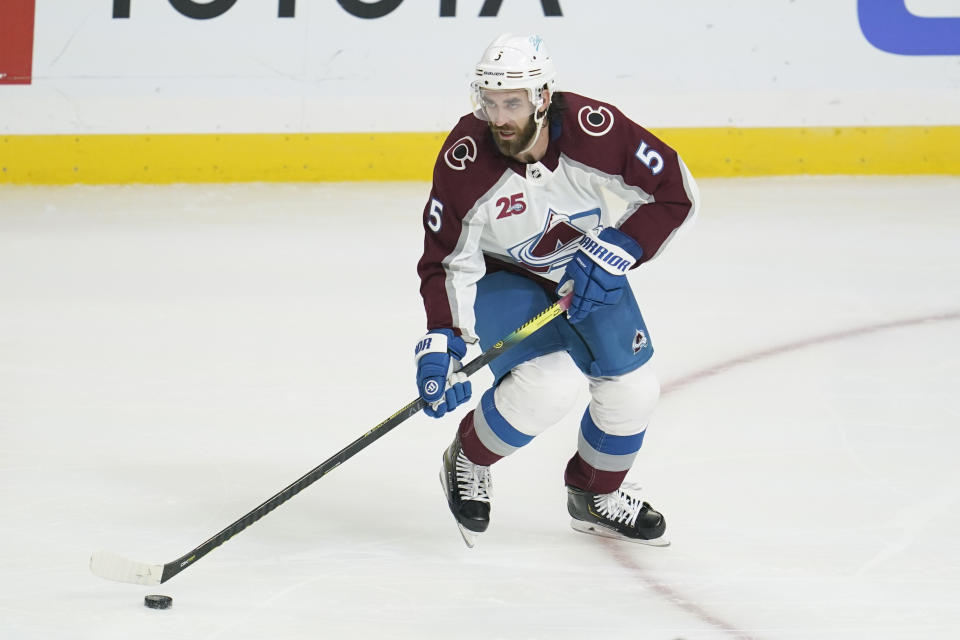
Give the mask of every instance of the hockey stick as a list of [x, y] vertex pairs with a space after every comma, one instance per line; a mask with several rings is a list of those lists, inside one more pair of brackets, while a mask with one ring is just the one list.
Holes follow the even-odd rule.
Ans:
[[[95, 575], [110, 580], [145, 585], [156, 585], [167, 581], [252, 524], [260, 519], [380, 438], [407, 419], [420, 411], [426, 404], [422, 398], [418, 397], [356, 440], [245, 515], [186, 554], [166, 564], [152, 564], [132, 561], [110, 552], [100, 551], [93, 553], [90, 562], [90, 569]], [[547, 324], [568, 309], [572, 293], [568, 294], [533, 317], [524, 324], [462, 367], [461, 371], [469, 376]]]

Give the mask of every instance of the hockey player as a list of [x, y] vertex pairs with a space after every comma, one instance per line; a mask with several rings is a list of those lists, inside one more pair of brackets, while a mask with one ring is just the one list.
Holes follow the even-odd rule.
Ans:
[[496, 382], [463, 419], [442, 461], [441, 480], [452, 512], [469, 547], [489, 525], [492, 465], [520, 448], [572, 411], [585, 384], [591, 398], [581, 418], [577, 449], [564, 470], [568, 509], [575, 530], [654, 545], [667, 545], [665, 519], [624, 480], [638, 452], [660, 389], [651, 361], [653, 346], [625, 274], [660, 254], [681, 226], [694, 220], [697, 204], [697, 186], [677, 152], [608, 103], [557, 89], [555, 66], [541, 37], [506, 35], [496, 38], [483, 53], [470, 86], [475, 110], [461, 119], [446, 140], [435, 163], [431, 193], [423, 212], [424, 251], [417, 265], [429, 332], [416, 346], [417, 383], [430, 415], [440, 417], [471, 398], [471, 384], [457, 370], [470, 342], [485, 349], [572, 288], [573, 298], [566, 317], [558, 318], [490, 364]]

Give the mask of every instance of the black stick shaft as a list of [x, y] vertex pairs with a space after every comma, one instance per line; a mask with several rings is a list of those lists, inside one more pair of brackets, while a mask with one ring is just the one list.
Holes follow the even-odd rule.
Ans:
[[[423, 408], [426, 403], [422, 398], [418, 397], [395, 413], [288, 486], [183, 556], [164, 565], [160, 582], [164, 583], [231, 538], [268, 514], [276, 508], [370, 445]], [[474, 373], [564, 312], [569, 307], [570, 293], [532, 318], [524, 324], [462, 367], [461, 371], [468, 376]]]

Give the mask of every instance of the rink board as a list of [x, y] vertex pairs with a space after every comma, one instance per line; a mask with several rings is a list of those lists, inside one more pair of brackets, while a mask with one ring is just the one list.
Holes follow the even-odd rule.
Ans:
[[[235, 134], [183, 134], [11, 135], [0, 138], [0, 183], [22, 184], [201, 183], [207, 182], [356, 181], [405, 181], [430, 180], [433, 163], [446, 133], [397, 133]], [[665, 128], [654, 132], [678, 150], [697, 177], [726, 177], [805, 174], [838, 175], [959, 175], [960, 171], [960, 126], [872, 127]]]

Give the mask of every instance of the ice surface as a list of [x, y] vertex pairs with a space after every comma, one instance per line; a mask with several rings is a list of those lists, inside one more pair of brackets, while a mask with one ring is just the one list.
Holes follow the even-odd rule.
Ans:
[[[141, 562], [165, 563], [190, 550], [413, 399], [412, 346], [424, 329], [415, 266], [422, 244], [419, 219], [429, 186], [422, 184], [1, 187], [0, 197], [0, 636], [6, 640], [169, 638], [397, 638], [880, 639], [960, 637], [960, 496], [958, 380], [960, 376], [960, 179], [883, 177], [704, 180], [701, 219], [662, 256], [631, 275], [655, 345], [665, 392], [630, 479], [643, 484], [668, 519], [673, 545], [661, 550], [575, 534], [565, 513], [562, 471], [577, 442], [575, 414], [494, 468], [493, 522], [474, 550], [465, 548], [438, 486], [440, 458], [464, 409], [439, 422], [418, 415], [172, 580], [156, 588], [108, 582], [88, 572], [90, 553], [103, 548]], [[174, 608], [163, 612], [142, 606], [148, 592], [174, 596]], [[490, 383], [484, 371], [474, 379], [478, 394]]]

